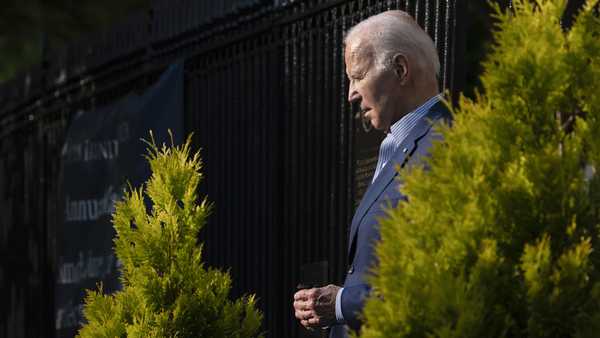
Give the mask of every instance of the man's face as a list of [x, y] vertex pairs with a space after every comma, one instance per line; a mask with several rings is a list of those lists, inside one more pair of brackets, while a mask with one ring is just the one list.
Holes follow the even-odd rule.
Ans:
[[345, 54], [346, 72], [350, 81], [348, 97], [348, 102], [359, 104], [362, 114], [370, 121], [374, 128], [385, 132], [389, 131], [390, 126], [400, 118], [399, 114], [399, 110], [401, 106], [401, 96], [398, 76], [393, 71], [380, 69], [375, 62], [375, 56], [372, 49], [367, 42], [359, 40], [349, 41], [345, 49]]

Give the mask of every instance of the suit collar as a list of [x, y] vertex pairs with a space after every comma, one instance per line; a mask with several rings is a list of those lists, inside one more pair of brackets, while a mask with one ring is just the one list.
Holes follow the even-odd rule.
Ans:
[[442, 117], [445, 111], [447, 110], [444, 103], [438, 101], [427, 113], [423, 118], [421, 118], [396, 150], [389, 162], [369, 187], [365, 193], [352, 219], [348, 247], [348, 255], [350, 253], [359, 225], [366, 214], [376, 200], [392, 182], [398, 172], [396, 166], [402, 168], [418, 146], [418, 142], [430, 129], [433, 122]]

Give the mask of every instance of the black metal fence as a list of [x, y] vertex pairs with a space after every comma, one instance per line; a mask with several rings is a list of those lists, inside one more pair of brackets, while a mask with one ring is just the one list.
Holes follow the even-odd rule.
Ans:
[[298, 282], [341, 283], [346, 266], [346, 240], [349, 221], [373, 171], [381, 135], [369, 129], [346, 102], [347, 84], [344, 71], [342, 39], [345, 31], [360, 20], [387, 9], [400, 8], [410, 12], [435, 40], [442, 63], [442, 89], [461, 89], [463, 38], [461, 19], [463, 0], [393, 0], [217, 1], [163, 0], [153, 2], [148, 10], [135, 14], [111, 31], [76, 43], [62, 53], [48, 58], [43, 64], [0, 88], [0, 300], [0, 337], [52, 337], [54, 333], [53, 302], [57, 227], [61, 226], [62, 213], [58, 204], [61, 191], [60, 153], [71, 113], [81, 109], [89, 110], [114, 101], [131, 91], [144, 89], [168, 64], [178, 59], [185, 59], [185, 131], [195, 133], [195, 146], [202, 148], [206, 179], [202, 189], [217, 206], [202, 234], [207, 264], [231, 270], [234, 296], [255, 292], [265, 316], [264, 329], [268, 337], [299, 337], [308, 335], [293, 318], [292, 297]]

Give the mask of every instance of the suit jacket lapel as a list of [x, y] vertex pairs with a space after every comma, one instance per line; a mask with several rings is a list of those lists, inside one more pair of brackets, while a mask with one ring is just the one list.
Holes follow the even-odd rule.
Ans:
[[367, 190], [360, 203], [355, 213], [352, 221], [349, 235], [348, 254], [350, 255], [359, 225], [366, 214], [376, 200], [384, 191], [398, 173], [396, 170], [396, 166], [404, 167], [405, 163], [416, 149], [419, 139], [425, 135], [431, 127], [432, 122], [441, 117], [442, 114], [433, 108], [438, 106], [441, 103], [438, 103], [424, 116], [410, 132], [410, 133], [396, 150], [390, 160]]

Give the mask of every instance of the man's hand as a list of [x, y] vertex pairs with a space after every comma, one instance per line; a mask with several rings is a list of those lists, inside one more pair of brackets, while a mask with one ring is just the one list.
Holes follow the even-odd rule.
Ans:
[[324, 287], [300, 290], [294, 294], [294, 301], [295, 317], [299, 320], [302, 325], [308, 329], [313, 328], [329, 326], [336, 322], [335, 307], [336, 296], [340, 289], [340, 287], [331, 284]]

